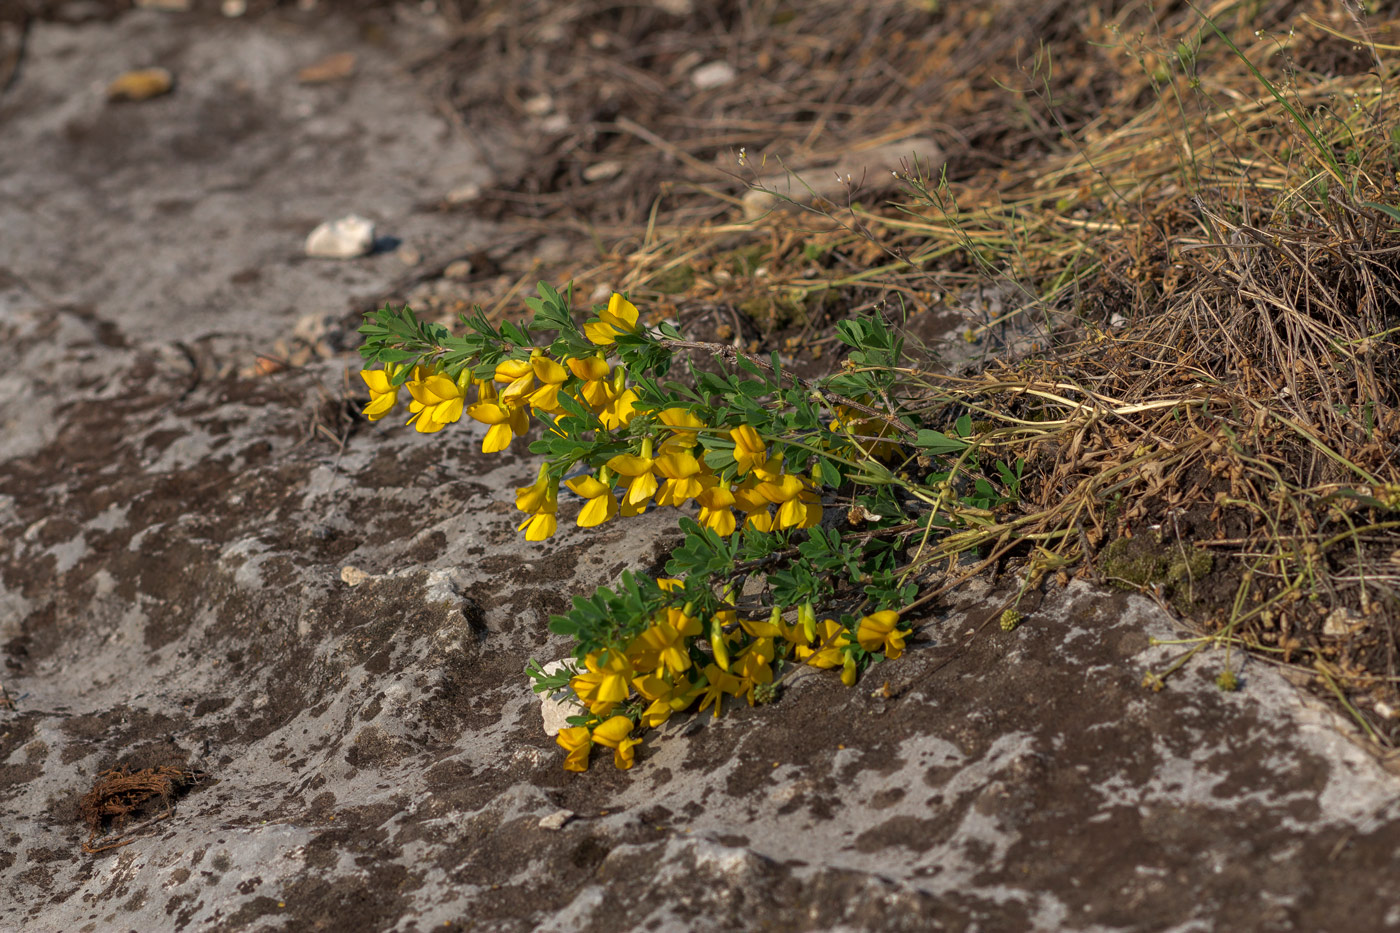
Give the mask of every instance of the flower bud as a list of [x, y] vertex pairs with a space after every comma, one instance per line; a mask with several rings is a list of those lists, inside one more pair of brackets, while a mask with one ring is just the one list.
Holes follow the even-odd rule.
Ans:
[[718, 620], [711, 620], [710, 642], [716, 663], [724, 671], [729, 671], [729, 656], [722, 628]]

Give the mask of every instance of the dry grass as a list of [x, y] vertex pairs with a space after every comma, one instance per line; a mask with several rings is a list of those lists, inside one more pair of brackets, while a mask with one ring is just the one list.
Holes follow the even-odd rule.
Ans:
[[[1400, 23], [1325, 2], [952, 4], [894, 0], [863, 5], [753, 1], [664, 13], [661, 4], [555, 4], [486, 3], [459, 12], [458, 57], [433, 62], [444, 99], [475, 122], [530, 123], [525, 101], [544, 93], [567, 118], [512, 183], [490, 194], [496, 210], [585, 237], [595, 256], [571, 267], [586, 296], [595, 284], [621, 287], [693, 327], [764, 350], [809, 349], [793, 366], [823, 365], [832, 321], [857, 310], [957, 323], [963, 351], [934, 347], [909, 361], [906, 401], [933, 427], [970, 412], [985, 452], [1029, 461], [1020, 507], [920, 553], [930, 567], [964, 548], [1031, 587], [1078, 572], [1153, 593], [1202, 633], [1183, 648], [1228, 647], [1221, 664], [1233, 676], [1243, 657], [1303, 669], [1386, 749], [1400, 738], [1400, 481], [1393, 457], [1400, 430], [1400, 214], [1392, 215], [1400, 153], [1393, 85], [1400, 59]], [[775, 166], [825, 166], [834, 155], [919, 135], [936, 140], [948, 158], [944, 171], [916, 165], [808, 207], [786, 206], [750, 221], [739, 210], [746, 185]], [[735, 67], [733, 83], [698, 91], [690, 81], [696, 66], [718, 59]], [[487, 89], [481, 81], [504, 72], [517, 76], [510, 86]], [[621, 165], [609, 179], [596, 166]]]

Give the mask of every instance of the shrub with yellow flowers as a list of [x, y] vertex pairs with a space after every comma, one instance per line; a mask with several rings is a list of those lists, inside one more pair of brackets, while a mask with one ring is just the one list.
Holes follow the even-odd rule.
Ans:
[[[574, 665], [549, 674], [533, 661], [528, 670], [538, 692], [569, 690], [580, 710], [558, 737], [568, 770], [585, 771], [594, 745], [612, 750], [616, 767], [631, 768], [642, 733], [689, 709], [720, 715], [726, 701], [754, 704], [772, 700], [785, 673], [801, 665], [837, 671], [848, 686], [873, 662], [900, 657], [910, 630], [900, 611], [919, 593], [914, 563], [900, 561], [907, 542], [960, 526], [1015, 496], [1021, 466], [997, 465], [1005, 481], [1000, 491], [980, 476], [972, 493], [947, 500], [951, 468], [911, 479], [905, 468], [968, 455], [970, 427], [965, 416], [947, 433], [926, 428], [893, 400], [901, 346], [893, 331], [878, 316], [845, 321], [836, 330], [849, 355], [840, 373], [809, 381], [784, 370], [776, 353], [764, 360], [728, 346], [687, 341], [669, 322], [648, 327], [629, 299], [618, 293], [578, 325], [569, 295], [540, 282], [529, 323], [492, 325], [480, 310], [462, 317], [462, 333], [418, 319], [408, 308], [373, 312], [362, 327], [369, 420], [384, 418], [407, 394], [408, 423], [427, 435], [465, 418], [486, 426], [482, 451], [503, 452], [539, 422], [543, 428], [528, 449], [544, 457], [533, 482], [515, 490], [525, 539], [544, 541], [557, 532], [562, 488], [581, 503], [572, 520], [586, 528], [643, 514], [654, 507], [676, 509], [685, 538], [670, 557], [663, 580], [625, 572], [616, 587], [603, 587], [550, 621], [550, 630], [575, 640]], [[694, 365], [696, 352], [720, 361], [719, 372]], [[847, 515], [866, 523], [854, 531]], [[840, 496], [845, 509], [827, 509]]]

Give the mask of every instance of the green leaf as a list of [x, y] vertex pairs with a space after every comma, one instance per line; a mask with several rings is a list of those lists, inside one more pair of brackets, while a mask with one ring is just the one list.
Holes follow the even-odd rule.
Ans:
[[1393, 206], [1367, 201], [1362, 201], [1361, 205], [1381, 212], [1385, 214], [1395, 221], [1400, 222], [1400, 208]]
[[966, 449], [967, 445], [964, 441], [947, 436], [941, 432], [929, 429], [918, 430], [915, 442], [917, 447], [934, 455], [939, 455], [959, 452]]

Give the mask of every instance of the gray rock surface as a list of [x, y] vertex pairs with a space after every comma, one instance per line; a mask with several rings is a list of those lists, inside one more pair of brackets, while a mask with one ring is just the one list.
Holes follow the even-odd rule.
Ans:
[[[521, 669], [567, 651], [544, 627], [549, 613], [626, 568], [653, 570], [676, 535], [667, 512], [588, 533], [568, 525], [545, 547], [522, 541], [508, 490], [534, 477], [528, 455], [482, 456], [477, 425], [425, 438], [392, 423], [350, 420], [344, 399], [358, 390], [344, 357], [261, 376], [239, 375], [247, 354], [315, 311], [342, 312], [347, 292], [380, 290], [401, 271], [391, 254], [350, 263], [306, 263], [299, 254], [306, 230], [350, 201], [426, 246], [489, 232], [465, 219], [418, 208], [478, 173], [470, 144], [452, 134], [384, 48], [358, 45], [348, 24], [300, 31], [264, 18], [198, 22], [143, 11], [104, 27], [37, 24], [25, 73], [0, 104], [8, 138], [0, 163], [0, 674], [16, 709], [0, 711], [0, 930], [857, 930], [1380, 929], [1400, 927], [1400, 909], [1386, 891], [1400, 853], [1397, 781], [1325, 710], [1259, 662], [1245, 665], [1239, 694], [1213, 688], [1218, 656], [1188, 666], [1162, 694], [1140, 688], [1144, 664], [1163, 662], [1172, 624], [1151, 602], [1078, 584], [1046, 594], [1011, 634], [994, 624], [1003, 593], [970, 589], [931, 611], [905, 657], [874, 669], [852, 690], [827, 673], [795, 677], [772, 706], [674, 722], [644, 745], [635, 770], [566, 774]], [[204, 776], [121, 848], [85, 855], [77, 804], [104, 768], [195, 768]], [[175, 92], [112, 115], [101, 95], [109, 76], [150, 60], [177, 72]], [[347, 85], [296, 86], [296, 68], [352, 46], [362, 65]], [[324, 146], [347, 155], [334, 171], [311, 167]]]

